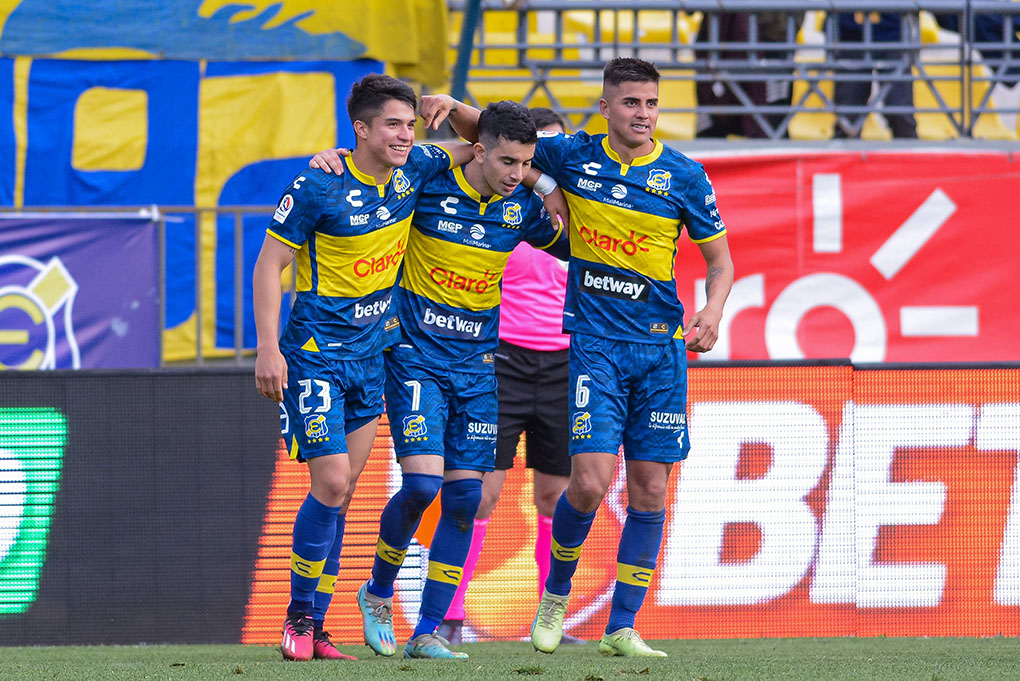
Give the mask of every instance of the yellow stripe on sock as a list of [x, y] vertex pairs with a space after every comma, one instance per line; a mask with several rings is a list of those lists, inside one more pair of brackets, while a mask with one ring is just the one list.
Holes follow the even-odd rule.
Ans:
[[324, 573], [320, 577], [315, 591], [328, 594], [334, 594], [337, 579], [337, 575], [332, 575]]
[[654, 569], [640, 567], [617, 562], [617, 580], [622, 583], [634, 586], [643, 587], [648, 587], [654, 573]]
[[306, 560], [292, 551], [291, 558], [291, 570], [301, 576], [309, 578], [319, 578], [323, 571], [326, 559], [314, 562]]
[[380, 538], [377, 540], [377, 554], [380, 558], [389, 563], [398, 567], [402, 565], [407, 551], [407, 549], [401, 550], [396, 549], [390, 546]]
[[459, 586], [462, 576], [463, 568], [434, 561], [429, 561], [428, 579], [457, 586]]
[[569, 562], [578, 560], [581, 550], [581, 546], [573, 547], [564, 547], [557, 542], [553, 537], [551, 543], [551, 547], [552, 557], [563, 562]]

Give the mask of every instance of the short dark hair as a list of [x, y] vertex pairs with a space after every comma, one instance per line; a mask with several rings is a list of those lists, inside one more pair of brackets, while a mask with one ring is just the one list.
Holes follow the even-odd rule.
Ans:
[[624, 82], [636, 82], [640, 83], [651, 82], [658, 83], [661, 75], [653, 64], [638, 58], [624, 57], [618, 57], [609, 61], [604, 68], [603, 77], [603, 84], [617, 86]]
[[497, 102], [490, 103], [479, 116], [477, 127], [479, 140], [488, 147], [490, 143], [494, 143], [501, 137], [507, 140], [527, 144], [537, 144], [537, 128], [526, 107], [519, 103], [507, 100]]
[[413, 89], [405, 83], [390, 76], [379, 74], [369, 74], [353, 84], [351, 91], [346, 103], [351, 124], [357, 120], [368, 122], [379, 114], [388, 101], [394, 99], [407, 103], [415, 111], [417, 107], [417, 100]]
[[565, 129], [565, 124], [562, 118], [555, 112], [549, 108], [541, 107], [533, 107], [529, 109], [529, 114], [534, 122], [537, 129], [541, 129], [555, 125]]

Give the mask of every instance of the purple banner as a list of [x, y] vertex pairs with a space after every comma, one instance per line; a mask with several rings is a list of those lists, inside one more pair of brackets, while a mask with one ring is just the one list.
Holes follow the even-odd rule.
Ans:
[[156, 367], [159, 363], [159, 323], [157, 245], [157, 225], [148, 218], [122, 215], [23, 214], [0, 216], [0, 369], [75, 369]]

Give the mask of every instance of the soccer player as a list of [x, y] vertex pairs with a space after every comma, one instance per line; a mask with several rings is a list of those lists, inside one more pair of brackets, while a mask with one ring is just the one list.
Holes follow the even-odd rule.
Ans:
[[[565, 193], [571, 213], [571, 256], [563, 326], [570, 332], [571, 442], [572, 469], [567, 490], [559, 499], [553, 518], [551, 571], [531, 630], [534, 648], [551, 654], [560, 643], [573, 575], [594, 516], [612, 481], [619, 447], [624, 446], [629, 506], [617, 553], [617, 579], [608, 622], [598, 650], [606, 655], [663, 657], [666, 653], [649, 648], [634, 628], [635, 618], [653, 577], [663, 533], [666, 489], [673, 464], [687, 457], [689, 446], [686, 413], [686, 350], [705, 352], [715, 344], [724, 304], [733, 282], [733, 267], [714, 192], [702, 165], [665, 146], [653, 137], [658, 114], [658, 72], [652, 64], [636, 58], [615, 58], [606, 64], [600, 112], [608, 121], [608, 135], [542, 135], [536, 148], [535, 165], [553, 175]], [[683, 324], [683, 307], [677, 298], [673, 271], [677, 240], [684, 227], [706, 261], [706, 305]], [[441, 123], [448, 115], [457, 133], [473, 140], [477, 110], [442, 95], [422, 99], [421, 116]]]
[[447, 641], [436, 634], [460, 582], [481, 497], [482, 474], [494, 468], [497, 426], [497, 399], [494, 363], [499, 319], [500, 283], [509, 255], [521, 241], [568, 256], [565, 233], [550, 228], [541, 199], [521, 183], [529, 169], [537, 140], [536, 128], [525, 107], [507, 101], [491, 104], [478, 118], [478, 139], [472, 160], [424, 185], [412, 225], [400, 280], [394, 292], [394, 306], [399, 316], [401, 339], [385, 356], [387, 410], [395, 449], [402, 471], [402, 486], [384, 507], [371, 579], [358, 590], [366, 643], [382, 656], [396, 653], [391, 618], [378, 616], [391, 611], [394, 582], [424, 511], [441, 490], [441, 514], [431, 545], [418, 622], [403, 652], [405, 658], [465, 659], [466, 653], [450, 651]]
[[[568, 373], [567, 352], [569, 337], [562, 333], [562, 316], [567, 276], [565, 263], [522, 242], [515, 248], [506, 265], [500, 309], [499, 347], [495, 355], [495, 370], [498, 383], [498, 426], [495, 470], [482, 477], [482, 500], [475, 520], [471, 544], [461, 583], [438, 633], [455, 645], [460, 645], [465, 617], [464, 598], [481, 551], [490, 517], [497, 503], [509, 469], [513, 467], [521, 432], [526, 432], [526, 465], [534, 471], [534, 503], [537, 513], [537, 535], [534, 555], [538, 570], [540, 595], [549, 572], [552, 517], [557, 500], [567, 486], [570, 470], [568, 423]], [[563, 121], [551, 109], [536, 107], [528, 110], [539, 131], [565, 132]], [[585, 643], [565, 633], [562, 642]]]
[[[349, 172], [339, 176], [306, 169], [287, 188], [275, 212], [255, 266], [253, 298], [257, 332], [256, 386], [262, 395], [281, 404], [281, 431], [292, 458], [307, 462], [311, 480], [310, 489], [295, 519], [291, 559], [291, 598], [283, 628], [282, 655], [286, 660], [351, 659], [334, 648], [322, 624], [336, 584], [346, 511], [357, 479], [369, 457], [382, 407], [383, 377], [382, 352], [399, 323], [390, 305], [391, 292], [405, 250], [410, 221], [422, 184], [463, 160], [467, 145], [450, 153], [437, 146], [413, 147], [416, 99], [412, 88], [388, 76], [369, 75], [354, 85], [347, 104], [357, 141], [355, 150], [346, 161]], [[297, 257], [297, 296], [281, 338], [278, 331], [282, 295], [281, 273]]]

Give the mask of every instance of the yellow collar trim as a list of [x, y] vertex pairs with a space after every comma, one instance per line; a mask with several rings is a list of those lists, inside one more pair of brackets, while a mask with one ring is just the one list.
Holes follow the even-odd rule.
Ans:
[[602, 139], [602, 147], [607, 156], [612, 160], [620, 164], [621, 168], [621, 175], [626, 175], [631, 166], [642, 166], [650, 164], [657, 160], [663, 152], [664, 146], [659, 140], [652, 138], [654, 143], [653, 150], [646, 155], [635, 158], [631, 164], [627, 164], [623, 163], [619, 155], [609, 146], [608, 135]]
[[352, 156], [345, 156], [344, 160], [347, 167], [357, 180], [367, 185], [372, 185], [376, 186], [380, 197], [385, 195], [384, 188], [392, 176], [392, 168], [388, 177], [381, 183], [377, 182], [375, 178], [362, 172], [355, 164]]
[[479, 203], [479, 214], [484, 215], [487, 207], [492, 203], [501, 200], [503, 197], [497, 194], [492, 195], [488, 201], [483, 201], [480, 195], [470, 184], [463, 175], [463, 166], [458, 166], [453, 169], [454, 177], [460, 189], [469, 197]]

